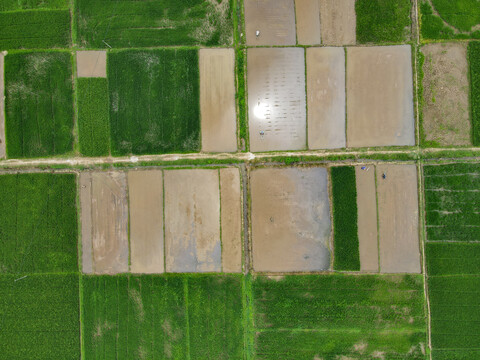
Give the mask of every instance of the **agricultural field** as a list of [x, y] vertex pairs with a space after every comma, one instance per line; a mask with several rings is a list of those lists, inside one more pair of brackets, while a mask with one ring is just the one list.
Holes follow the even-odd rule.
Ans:
[[470, 82], [471, 80], [470, 89], [471, 93], [470, 93], [472, 124], [472, 141], [474, 146], [480, 146], [480, 42], [470, 42], [468, 46], [468, 59], [470, 67]]

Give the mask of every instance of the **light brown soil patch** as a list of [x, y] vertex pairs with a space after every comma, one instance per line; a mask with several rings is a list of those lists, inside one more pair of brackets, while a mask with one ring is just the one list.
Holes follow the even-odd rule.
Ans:
[[295, 0], [296, 25], [298, 45], [316, 45], [321, 43], [320, 28], [320, 19], [319, 0]]
[[356, 43], [356, 23], [355, 0], [320, 0], [320, 19], [322, 39], [322, 43], [325, 45], [351, 45]]
[[164, 248], [163, 225], [163, 180], [162, 171], [158, 170], [149, 170], [145, 171], [132, 171], [128, 172], [130, 223], [131, 273], [164, 273]]
[[5, 158], [6, 156], [5, 130], [5, 108], [4, 75], [4, 53], [0, 52], [0, 159]]
[[128, 239], [128, 204], [126, 192], [126, 177], [124, 173], [118, 172], [93, 172], [91, 173], [82, 173], [80, 177], [80, 194], [82, 213], [82, 249], [83, 271], [88, 273], [109, 274], [128, 272], [128, 254], [129, 250]]
[[164, 172], [165, 202], [165, 238], [166, 272], [221, 272], [220, 212], [220, 198], [218, 170], [211, 170], [199, 169], [197, 170], [169, 170]]
[[201, 111], [202, 151], [209, 152], [237, 152], [236, 127], [235, 96], [234, 73], [234, 63], [235, 61], [233, 49], [200, 49], [199, 53], [200, 71], [200, 99]]
[[253, 267], [255, 271], [264, 272], [317, 271], [330, 269], [330, 255], [329, 244], [331, 228], [327, 180], [327, 172], [325, 168], [271, 168], [254, 170], [251, 174], [252, 230]]
[[303, 48], [250, 48], [247, 54], [248, 78], [248, 99], [249, 113], [250, 147], [251, 151], [301, 150], [306, 148], [306, 108], [304, 52]]
[[106, 78], [106, 51], [77, 51], [77, 77], [99, 77]]
[[426, 140], [435, 142], [442, 146], [455, 145], [471, 145], [471, 125], [469, 119], [469, 89], [468, 74], [467, 51], [466, 44], [460, 43], [427, 44], [421, 49], [425, 56], [423, 85], [424, 89], [423, 126]]
[[[380, 269], [382, 273], [421, 273], [418, 227], [419, 225], [418, 212], [417, 172], [415, 165], [377, 165], [377, 188], [379, 219], [380, 251]], [[382, 175], [386, 173], [386, 179], [383, 179]]]
[[236, 168], [225, 168], [220, 170], [221, 207], [221, 223], [222, 245], [222, 266], [223, 272], [242, 272], [242, 266], [241, 217], [242, 213], [241, 209], [240, 178], [239, 170]]
[[362, 166], [355, 167], [356, 177], [357, 203], [358, 219], [358, 228], [359, 246], [361, 271], [370, 272], [379, 272], [378, 249], [377, 216], [376, 189], [375, 182], [375, 167], [372, 165], [367, 165], [365, 170], [361, 170]]
[[[279, 45], [296, 45], [294, 0], [245, 0], [245, 14], [246, 42], [248, 46]], [[260, 31], [259, 36], [255, 36], [257, 31]]]
[[346, 146], [345, 112], [345, 53], [343, 48], [307, 48], [307, 84], [308, 106], [308, 145], [310, 149], [323, 149], [342, 148]]
[[415, 145], [415, 134], [413, 104], [413, 87], [411, 57], [411, 48], [408, 44], [398, 46], [366, 47], [347, 48], [347, 146], [352, 147], [387, 146], [396, 145]]

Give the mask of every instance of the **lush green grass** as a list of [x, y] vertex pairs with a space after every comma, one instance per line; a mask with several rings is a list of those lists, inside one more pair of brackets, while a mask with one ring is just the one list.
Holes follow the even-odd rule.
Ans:
[[77, 257], [77, 235], [76, 180], [74, 174], [13, 174], [0, 176], [0, 273], [14, 273], [73, 272], [78, 270]]
[[20, 11], [0, 13], [0, 43], [0, 50], [19, 49], [58, 48], [70, 47], [71, 21], [69, 10], [28, 10], [26, 11]]
[[28, 10], [31, 9], [69, 9], [70, 0], [2, 0], [0, 4], [0, 11]]
[[123, 47], [147, 47], [171, 45], [205, 45], [209, 46], [228, 45], [233, 44], [233, 28], [231, 4], [232, 0], [217, 0], [213, 1], [195, 0], [181, 0], [134, 1], [112, 0], [75, 0], [75, 7], [77, 15], [76, 22], [78, 37], [78, 45], [83, 47], [106, 48], [104, 41], [114, 48]]
[[411, 23], [410, 14], [412, 5], [410, 0], [356, 0], [355, 7], [357, 20], [356, 31], [358, 43], [365, 43], [402, 42], [408, 39], [411, 31], [410, 28]]
[[83, 155], [90, 156], [104, 156], [109, 155], [110, 149], [110, 133], [108, 95], [108, 86], [107, 79], [103, 78], [79, 78], [77, 81], [77, 97], [78, 115], [79, 133], [80, 151]]
[[71, 54], [66, 52], [23, 52], [6, 55], [5, 61], [6, 125], [6, 136], [7, 156], [11, 158], [40, 157], [63, 154], [73, 150], [73, 100], [72, 77], [72, 61]]
[[267, 277], [257, 277], [253, 283], [254, 310], [256, 333], [256, 349], [257, 357], [263, 359], [312, 359], [316, 357], [323, 359], [356, 358], [372, 359], [375, 352], [382, 352], [387, 359], [425, 359], [421, 349], [426, 345], [426, 322], [424, 308], [423, 276], [356, 276], [336, 274], [332, 275], [288, 276], [280, 280], [274, 280]]
[[357, 202], [355, 167], [343, 166], [341, 167], [331, 167], [331, 173], [332, 185], [334, 232], [334, 249], [335, 253], [334, 260], [334, 270], [347, 270], [356, 271], [360, 270], [359, 246], [357, 218]]
[[470, 95], [471, 103], [472, 127], [472, 141], [474, 146], [480, 146], [480, 42], [470, 42], [468, 46], [468, 59], [470, 68], [471, 96]]
[[429, 276], [444, 275], [461, 275], [465, 274], [472, 275], [480, 275], [480, 263], [478, 259], [480, 259], [480, 243], [427, 243], [426, 246], [427, 272]]
[[478, 225], [480, 221], [480, 183], [480, 163], [459, 163], [447, 165], [425, 166], [424, 170], [427, 240], [432, 241], [452, 240], [463, 241], [480, 241], [480, 229]]
[[142, 51], [132, 50], [109, 53], [108, 60], [108, 70], [110, 101], [110, 116], [112, 143], [112, 154], [117, 155], [140, 154], [150, 154], [172, 152], [186, 152], [199, 151], [200, 118], [199, 111], [199, 80], [198, 51], [193, 49], [164, 49]]
[[470, 32], [473, 26], [480, 24], [480, 8], [478, 0], [432, 0], [433, 5], [443, 20], [454, 27], [463, 32]]
[[187, 278], [188, 284], [188, 309], [189, 319], [190, 359], [243, 359], [243, 345], [244, 347], [242, 312], [242, 276], [218, 276], [206, 275], [204, 276], [192, 276]]
[[245, 65], [246, 56], [245, 51], [242, 47], [236, 50], [236, 72], [237, 90], [236, 94], [238, 106], [239, 137], [245, 146], [245, 150], [248, 151], [249, 147], [248, 121], [247, 118], [246, 95], [245, 72]]
[[0, 338], [0, 359], [28, 359], [49, 360], [53, 359], [72, 360], [80, 358], [79, 322], [79, 302], [78, 275], [72, 274], [68, 275], [32, 275], [17, 281], [18, 275], [0, 275], [0, 321], [1, 325]]
[[464, 350], [451, 349], [447, 350], [432, 350], [432, 360], [461, 360], [480, 359], [480, 350]]

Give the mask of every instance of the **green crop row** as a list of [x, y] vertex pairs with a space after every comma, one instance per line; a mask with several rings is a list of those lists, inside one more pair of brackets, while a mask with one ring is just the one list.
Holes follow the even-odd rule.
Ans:
[[68, 0], [2, 0], [0, 4], [0, 11], [30, 10], [39, 9], [68, 9], [70, 1]]
[[0, 50], [19, 49], [58, 48], [65, 48], [70, 46], [70, 36], [71, 19], [69, 10], [28, 10], [26, 11], [20, 11], [0, 13]]
[[472, 129], [472, 141], [474, 146], [480, 146], [480, 42], [471, 42], [468, 46], [468, 57], [470, 69], [471, 95], [471, 103]]
[[356, 271], [360, 270], [359, 246], [357, 216], [357, 206], [356, 179], [354, 167], [343, 166], [341, 167], [334, 167], [331, 169], [332, 189], [333, 203], [332, 201], [334, 228], [334, 249], [335, 253], [334, 260], [334, 269], [339, 270], [347, 270]]
[[73, 274], [69, 275], [30, 275], [21, 279], [19, 275], [0, 275], [0, 320], [1, 324], [0, 339], [0, 359], [37, 359], [41, 360], [62, 359], [79, 359], [80, 355], [79, 296], [78, 275]]
[[78, 116], [79, 132], [80, 152], [86, 156], [105, 156], [109, 155], [110, 149], [110, 132], [109, 115], [108, 92], [108, 86], [107, 79], [101, 78], [79, 78], [77, 81], [77, 96]]
[[426, 246], [427, 273], [431, 276], [446, 275], [461, 275], [465, 274], [470, 275], [480, 275], [480, 263], [478, 260], [480, 257], [480, 243], [427, 243]]
[[77, 229], [76, 180], [74, 174], [55, 174], [40, 173], [36, 174], [13, 174], [0, 176], [0, 241], [0, 273], [23, 273], [60, 272], [74, 272], [78, 270], [77, 259]]

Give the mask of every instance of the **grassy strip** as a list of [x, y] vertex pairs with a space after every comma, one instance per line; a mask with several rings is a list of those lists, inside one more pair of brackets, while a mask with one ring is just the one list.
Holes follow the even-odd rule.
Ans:
[[18, 275], [0, 275], [0, 318], [2, 326], [0, 333], [1, 355], [2, 359], [37, 359], [41, 360], [58, 359], [80, 359], [79, 324], [78, 275], [73, 274], [69, 275], [32, 275], [17, 281]]
[[480, 275], [480, 263], [478, 260], [480, 257], [480, 243], [426, 243], [426, 249], [427, 269], [429, 276], [448, 275]]
[[30, 10], [37, 9], [68, 9], [70, 4], [70, 0], [2, 0], [0, 4], [0, 11]]
[[355, 7], [357, 20], [356, 33], [358, 43], [364, 43], [403, 42], [410, 37], [410, 32], [411, 21], [410, 16], [412, 4], [410, 0], [356, 0]]
[[355, 167], [342, 166], [341, 167], [332, 167], [331, 172], [332, 186], [334, 230], [334, 249], [335, 253], [334, 260], [334, 269], [339, 270], [356, 271], [360, 270], [359, 245], [357, 219], [357, 201]]
[[236, 49], [236, 71], [237, 91], [236, 95], [238, 106], [239, 139], [242, 143], [242, 146], [245, 151], [248, 151], [249, 147], [248, 121], [247, 116], [246, 93], [245, 72], [246, 50], [242, 48]]
[[23, 273], [58, 272], [73, 272], [78, 270], [77, 255], [77, 224], [76, 201], [76, 183], [74, 174], [54, 174], [43, 173], [39, 174], [16, 174], [0, 176], [0, 273]]
[[69, 10], [29, 10], [25, 11], [20, 11], [0, 13], [0, 43], [0, 50], [18, 49], [61, 48], [65, 48], [70, 46], [70, 32], [71, 20]]
[[203, 45], [212, 46], [231, 45], [233, 41], [233, 23], [231, 11], [232, 0], [217, 0], [213, 1], [193, 0], [184, 1], [174, 0], [144, 1], [115, 1], [77, 0], [75, 11], [77, 15], [75, 24], [80, 46], [90, 48], [106, 48], [104, 41], [114, 48], [139, 47], [152, 47], [172, 45]]
[[11, 158], [34, 157], [41, 157], [64, 154], [73, 150], [73, 100], [72, 77], [72, 61], [71, 54], [66, 52], [22, 52], [10, 54], [5, 58], [6, 130], [7, 155]]
[[108, 106], [108, 88], [107, 79], [101, 78], [79, 78], [77, 81], [77, 97], [80, 151], [83, 155], [90, 156], [109, 156], [110, 148], [109, 107]]
[[424, 345], [426, 329], [424, 307], [423, 276], [353, 276], [337, 274], [331, 275], [288, 276], [282, 279], [271, 279], [267, 277], [257, 277], [253, 282], [253, 291], [255, 302], [255, 315], [257, 356], [263, 359], [311, 359], [316, 357], [325, 359], [350, 358], [375, 358], [375, 354], [382, 353], [385, 358], [392, 359], [396, 358], [423, 359], [422, 349]]
[[163, 49], [159, 50], [131, 50], [108, 53], [108, 71], [110, 98], [110, 116], [112, 143], [112, 154], [116, 156], [134, 154], [150, 154], [172, 152], [187, 152], [198, 151], [200, 146], [200, 120], [198, 51], [194, 49]]
[[471, 98], [472, 133], [472, 141], [474, 146], [480, 146], [480, 42], [470, 42], [468, 46], [468, 57], [470, 69], [471, 93], [470, 100]]

